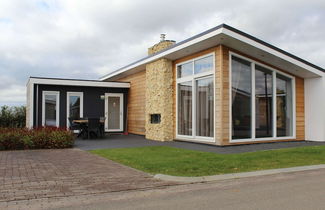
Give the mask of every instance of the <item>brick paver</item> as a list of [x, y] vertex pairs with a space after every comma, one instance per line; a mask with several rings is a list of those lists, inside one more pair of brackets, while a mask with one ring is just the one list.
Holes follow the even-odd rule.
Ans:
[[154, 179], [149, 175], [114, 162], [78, 149], [64, 149], [60, 150], [36, 150], [14, 151], [4, 151], [0, 152], [0, 202], [15, 202], [23, 200], [85, 195], [131, 190], [161, 187], [171, 185], [172, 183], [161, 181]]

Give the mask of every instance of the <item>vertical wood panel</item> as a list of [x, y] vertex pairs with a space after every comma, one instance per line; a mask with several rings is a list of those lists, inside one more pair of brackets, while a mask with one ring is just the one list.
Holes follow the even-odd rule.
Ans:
[[127, 119], [128, 132], [134, 134], [145, 135], [145, 99], [146, 101], [145, 95], [146, 89], [145, 91], [146, 85], [146, 74], [144, 69], [143, 71], [127, 76], [116, 81], [123, 82], [130, 82], [130, 88], [128, 96], [128, 106], [127, 104], [128, 111], [127, 115], [128, 121]]
[[304, 96], [304, 79], [297, 77], [296, 78], [296, 139], [299, 140], [304, 140], [305, 138], [305, 118], [304, 103], [305, 105]]
[[221, 52], [221, 62], [220, 67], [221, 75], [222, 91], [221, 95], [222, 99], [222, 114], [221, 118], [222, 124], [222, 128], [221, 132], [222, 134], [220, 142], [222, 146], [223, 145], [229, 144], [229, 140], [230, 140], [229, 136], [230, 134], [229, 130], [230, 130], [229, 126], [230, 120], [229, 121], [230, 115], [229, 92], [229, 63], [229, 48], [225, 47], [226, 46], [221, 46], [220, 50]]

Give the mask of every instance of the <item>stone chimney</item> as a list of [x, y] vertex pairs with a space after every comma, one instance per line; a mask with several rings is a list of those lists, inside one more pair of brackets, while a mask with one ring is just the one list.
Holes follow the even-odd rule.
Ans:
[[176, 43], [175, 41], [171, 40], [165, 40], [165, 38], [166, 34], [161, 34], [160, 38], [160, 42], [149, 48], [148, 49], [148, 55], [151, 55], [156, 53], [164, 49], [168, 48]]
[[[172, 61], [165, 58], [161, 58], [146, 65], [146, 109], [146, 122], [145, 126], [146, 132], [146, 138], [151, 140], [164, 141], [169, 141], [173, 140], [174, 134], [174, 128], [173, 124], [174, 120], [173, 109], [173, 74]], [[165, 34], [161, 34], [161, 41], [148, 49], [148, 54], [150, 55], [154, 54], [175, 44], [175, 41], [165, 40]]]

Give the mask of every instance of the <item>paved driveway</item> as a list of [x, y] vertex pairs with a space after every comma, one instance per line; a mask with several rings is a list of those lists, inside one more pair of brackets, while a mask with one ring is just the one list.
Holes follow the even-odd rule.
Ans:
[[46, 150], [4, 151], [0, 152], [0, 202], [6, 202], [30, 199], [47, 198], [94, 194], [109, 192], [115, 192], [128, 190], [143, 189], [159, 187], [170, 185], [171, 183], [156, 180], [147, 174], [119, 164], [114, 162], [78, 149], [62, 149], [60, 150]]

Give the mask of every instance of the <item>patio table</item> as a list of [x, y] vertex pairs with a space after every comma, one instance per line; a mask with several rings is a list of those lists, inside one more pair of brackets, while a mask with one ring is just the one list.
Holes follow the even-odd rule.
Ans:
[[[78, 120], [73, 120], [73, 123], [80, 124], [80, 129], [81, 127], [80, 134], [79, 132], [78, 136], [83, 136], [81, 137], [86, 138], [87, 134], [87, 132], [86, 132], [88, 128], [88, 119], [76, 119]], [[104, 127], [105, 119], [100, 119], [100, 129], [99, 127], [100, 131], [100, 135], [103, 135], [104, 133]]]
[[[88, 123], [88, 119], [80, 119], [78, 120], [73, 120], [74, 123], [83, 124], [87, 124]], [[104, 123], [106, 121], [104, 119], [100, 119], [100, 123]]]

